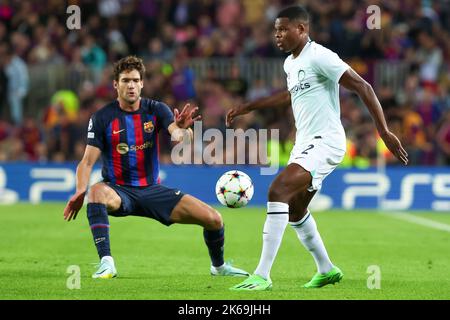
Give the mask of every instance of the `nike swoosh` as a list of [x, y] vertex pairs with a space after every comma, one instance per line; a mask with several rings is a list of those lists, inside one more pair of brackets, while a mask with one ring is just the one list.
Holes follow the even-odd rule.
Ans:
[[106, 269], [108, 268], [101, 270], [103, 271], [96, 272], [96, 274], [100, 274], [108, 270]]
[[117, 134], [125, 130], [126, 129], [122, 129], [118, 131], [115, 131], [114, 129], [113, 134]]
[[179, 195], [180, 193], [180, 191], [175, 192], [176, 195]]

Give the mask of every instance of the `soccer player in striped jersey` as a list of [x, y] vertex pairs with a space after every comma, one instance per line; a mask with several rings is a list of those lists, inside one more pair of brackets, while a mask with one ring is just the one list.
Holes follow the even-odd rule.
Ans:
[[383, 140], [390, 151], [405, 165], [408, 161], [407, 154], [397, 137], [389, 130], [384, 117], [382, 108], [371, 86], [356, 73], [352, 68], [339, 58], [337, 54], [309, 39], [309, 15], [302, 6], [293, 6], [282, 10], [275, 21], [275, 39], [279, 49], [290, 54], [285, 60], [284, 67], [287, 78], [287, 89], [275, 95], [241, 105], [231, 109], [227, 115], [227, 126], [231, 123], [235, 117], [257, 109], [272, 107], [292, 107], [296, 129], [296, 140], [287, 166], [275, 179], [269, 189], [266, 220], [263, 231], [263, 246], [259, 263], [253, 275], [230, 289], [251, 291], [272, 289], [270, 272], [283, 237], [286, 226], [290, 224], [296, 232], [300, 241], [313, 257], [317, 267], [317, 272], [304, 288], [318, 288], [338, 282], [343, 278], [343, 272], [332, 263], [317, 228], [316, 222], [308, 209], [309, 203], [320, 188], [324, 179], [337, 167], [344, 157], [346, 145], [345, 132], [340, 120], [339, 84], [359, 95], [367, 107]]
[[[201, 116], [195, 116], [197, 109], [187, 104], [180, 113], [176, 108], [173, 113], [165, 103], [140, 97], [145, 70], [142, 60], [134, 56], [128, 56], [115, 63], [113, 85], [117, 92], [118, 98], [95, 113], [89, 121], [85, 153], [76, 170], [76, 192], [68, 202], [64, 210], [64, 219], [68, 221], [75, 219], [83, 204], [86, 192], [88, 196], [87, 215], [100, 260], [100, 266], [92, 278], [114, 278], [117, 274], [110, 247], [108, 215], [119, 217], [131, 215], [153, 218], [168, 226], [174, 223], [201, 225], [204, 229], [203, 234], [211, 260], [210, 271], [212, 275], [235, 276], [248, 276], [247, 272], [224, 262], [224, 227], [222, 217], [217, 211], [198, 199], [182, 192], [159, 184], [158, 135], [161, 129], [168, 131], [174, 140], [180, 141], [186, 136], [192, 137], [190, 126]], [[88, 182], [93, 166], [100, 156], [103, 162], [102, 174], [103, 181], [95, 184], [88, 189]], [[190, 134], [186, 135], [181, 129], [187, 129]]]

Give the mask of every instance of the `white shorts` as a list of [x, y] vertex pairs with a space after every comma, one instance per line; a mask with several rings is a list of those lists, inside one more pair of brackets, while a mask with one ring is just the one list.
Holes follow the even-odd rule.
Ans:
[[288, 164], [295, 163], [302, 167], [311, 174], [312, 178], [311, 186], [307, 190], [311, 192], [316, 190], [320, 190], [322, 185], [322, 181], [340, 164], [343, 159], [345, 154], [345, 150], [336, 148], [325, 142], [323, 138], [316, 138], [306, 143], [304, 142], [295, 144], [289, 158]]

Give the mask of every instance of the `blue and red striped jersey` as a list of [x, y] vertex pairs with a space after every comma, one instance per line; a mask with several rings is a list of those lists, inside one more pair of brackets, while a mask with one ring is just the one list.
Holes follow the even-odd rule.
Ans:
[[104, 180], [120, 185], [144, 187], [158, 183], [159, 169], [159, 157], [158, 134], [161, 128], [167, 130], [168, 126], [174, 121], [173, 113], [165, 103], [143, 98], [140, 101], [140, 108], [134, 112], [127, 112], [121, 109], [117, 100], [107, 105], [92, 115], [88, 128], [87, 144], [100, 148], [103, 162], [102, 175]]

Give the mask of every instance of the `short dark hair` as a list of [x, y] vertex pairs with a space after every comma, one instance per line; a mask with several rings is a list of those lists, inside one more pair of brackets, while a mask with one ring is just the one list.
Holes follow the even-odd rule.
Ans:
[[114, 65], [114, 80], [118, 81], [119, 79], [120, 74], [125, 71], [129, 71], [136, 70], [139, 72], [141, 80], [143, 79], [145, 72], [145, 67], [142, 59], [139, 58], [135, 56], [128, 56], [121, 59], [117, 62]]
[[287, 18], [290, 20], [300, 20], [305, 22], [309, 22], [309, 15], [307, 11], [303, 6], [298, 5], [296, 6], [291, 6], [286, 8], [279, 12], [277, 18]]

